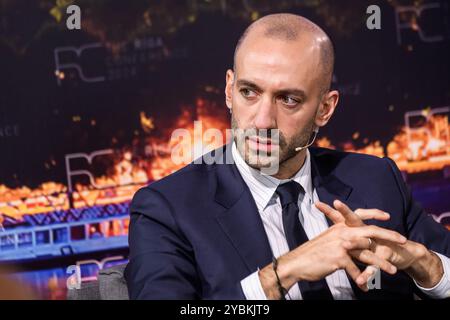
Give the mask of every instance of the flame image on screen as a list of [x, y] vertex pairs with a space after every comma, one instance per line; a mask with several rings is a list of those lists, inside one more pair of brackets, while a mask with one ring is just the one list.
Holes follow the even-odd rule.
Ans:
[[[175, 164], [171, 157], [171, 150], [179, 141], [171, 139], [171, 133], [176, 129], [183, 128], [190, 133], [192, 139], [180, 143], [191, 143], [186, 148], [193, 150], [202, 146], [208, 146], [210, 149], [203, 149], [202, 154], [221, 146], [227, 141], [206, 141], [202, 134], [206, 130], [213, 128], [220, 130], [225, 138], [225, 132], [229, 125], [229, 120], [225, 113], [217, 112], [216, 105], [198, 97], [192, 113], [192, 108], [183, 108], [178, 118], [170, 125], [161, 129], [162, 134], [157, 137], [152, 135], [152, 131], [156, 129], [152, 119], [141, 112], [140, 117], [142, 130], [147, 134], [143, 137], [137, 137], [136, 140], [144, 139], [144, 151], [134, 154], [129, 147], [111, 152], [113, 166], [106, 170], [107, 174], [96, 176], [94, 180], [97, 189], [88, 183], [75, 182], [71, 193], [65, 184], [50, 181], [42, 183], [39, 187], [32, 189], [26, 186], [14, 190], [0, 183], [0, 221], [2, 225], [5, 218], [11, 218], [19, 222], [23, 220], [23, 215], [37, 214], [59, 210], [66, 210], [70, 208], [79, 208], [128, 202], [137, 190], [152, 181], [157, 180], [176, 171], [186, 164]], [[202, 121], [202, 131], [194, 130], [194, 121]], [[194, 151], [190, 155], [189, 162], [193, 160]]]
[[387, 155], [395, 161], [401, 170], [411, 173], [434, 170], [441, 170], [450, 164], [450, 128], [448, 118], [450, 111], [450, 107], [429, 109], [407, 112], [405, 115], [405, 125], [402, 129], [387, 146]]

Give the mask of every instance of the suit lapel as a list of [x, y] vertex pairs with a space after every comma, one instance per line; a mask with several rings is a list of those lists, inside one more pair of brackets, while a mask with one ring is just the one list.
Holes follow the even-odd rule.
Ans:
[[[224, 208], [222, 212], [216, 216], [216, 220], [239, 254], [251, 273], [259, 269], [270, 263], [272, 256], [269, 242], [261, 219], [254, 200], [249, 189], [243, 180], [235, 164], [220, 164], [216, 166], [216, 172], [217, 186], [215, 198], [216, 202]], [[231, 152], [231, 146], [227, 145], [225, 148], [225, 155]], [[227, 159], [233, 159], [228, 154]]]
[[320, 200], [321, 201], [333, 207], [333, 201], [337, 199], [348, 205], [352, 210], [356, 210], [358, 208], [365, 208], [366, 204], [359, 201], [355, 202], [349, 199], [353, 191], [353, 188], [343, 182], [333, 174], [332, 168], [326, 166], [326, 159], [321, 159], [325, 156], [320, 154], [320, 151], [316, 151], [314, 148], [310, 148], [311, 160], [311, 168], [312, 182]]

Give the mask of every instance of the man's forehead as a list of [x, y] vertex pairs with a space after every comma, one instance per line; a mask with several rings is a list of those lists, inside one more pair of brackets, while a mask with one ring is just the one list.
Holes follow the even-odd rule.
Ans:
[[285, 39], [274, 38], [265, 36], [262, 32], [255, 31], [248, 35], [241, 45], [236, 56], [236, 64], [240, 60], [245, 59], [249, 56], [253, 56], [251, 58], [262, 57], [265, 59], [271, 59], [272, 56], [278, 59], [282, 57], [285, 59], [290, 59], [294, 61], [303, 58], [312, 58], [320, 53], [320, 44], [315, 37], [310, 34], [306, 33], [299, 36], [295, 39], [286, 41]]
[[235, 71], [241, 76], [247, 77], [251, 76], [260, 78], [275, 77], [278, 75], [289, 78], [307, 76], [307, 74], [316, 70], [320, 63], [319, 59], [320, 55], [316, 46], [299, 42], [293, 43], [270, 39], [266, 39], [254, 42], [249, 42], [243, 45], [236, 58]]

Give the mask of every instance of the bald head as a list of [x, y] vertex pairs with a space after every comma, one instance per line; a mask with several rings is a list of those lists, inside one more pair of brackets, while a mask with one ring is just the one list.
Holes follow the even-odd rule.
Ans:
[[236, 62], [240, 50], [244, 45], [247, 39], [254, 36], [259, 37], [274, 39], [287, 42], [292, 42], [299, 41], [307, 37], [313, 41], [314, 45], [318, 45], [320, 52], [320, 67], [321, 91], [326, 92], [330, 88], [334, 64], [334, 51], [331, 41], [325, 32], [318, 26], [309, 20], [301, 16], [292, 14], [281, 13], [279, 14], [273, 14], [265, 16], [252, 23], [245, 31], [240, 38], [236, 46], [234, 56], [234, 68], [236, 71]]

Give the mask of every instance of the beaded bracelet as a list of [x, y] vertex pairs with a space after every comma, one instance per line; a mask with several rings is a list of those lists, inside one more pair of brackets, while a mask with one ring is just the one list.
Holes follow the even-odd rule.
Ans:
[[277, 272], [278, 262], [278, 260], [274, 257], [273, 256], [272, 264], [274, 272], [276, 276], [277, 281], [277, 285], [279, 292], [281, 296], [280, 300], [286, 300], [285, 296], [288, 295], [291, 300], [288, 290], [286, 290], [282, 285], [280, 279]]

